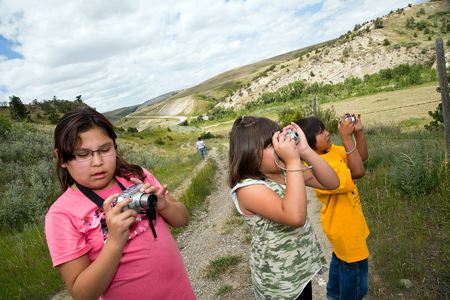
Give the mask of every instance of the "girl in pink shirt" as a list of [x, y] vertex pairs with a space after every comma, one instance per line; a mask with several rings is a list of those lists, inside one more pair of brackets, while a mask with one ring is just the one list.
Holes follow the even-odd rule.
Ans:
[[[50, 208], [45, 218], [45, 229], [48, 246], [54, 266], [59, 268], [68, 290], [74, 299], [166, 299], [196, 299], [181, 256], [167, 224], [178, 228], [187, 225], [189, 218], [187, 208], [171, 196], [166, 187], [161, 185], [151, 173], [137, 165], [129, 164], [117, 154], [116, 136], [112, 124], [100, 113], [89, 107], [82, 107], [67, 113], [57, 124], [54, 136], [57, 161], [57, 172], [63, 193]], [[140, 189], [141, 193], [156, 195], [156, 206], [153, 214], [126, 208], [132, 200], [128, 198], [115, 204], [116, 199], [120, 192], [137, 183], [144, 183]]]

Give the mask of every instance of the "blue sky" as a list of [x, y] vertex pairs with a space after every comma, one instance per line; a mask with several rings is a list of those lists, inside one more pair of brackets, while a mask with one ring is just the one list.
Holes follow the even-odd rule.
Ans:
[[412, 4], [426, 2], [421, 0], [339, 0], [269, 1], [251, 0], [245, 1], [175, 0], [157, 1], [85, 0], [67, 1], [45, 0], [0, 0], [0, 102], [9, 100], [11, 94], [20, 97], [25, 104], [35, 99], [40, 100], [58, 98], [71, 100], [81, 94], [83, 101], [103, 112], [122, 107], [139, 104], [164, 93], [190, 87], [230, 69], [338, 37], [358, 24], [386, 14], [393, 10]]
[[16, 48], [17, 44], [7, 39], [1, 35], [0, 36], [0, 55], [4, 56], [8, 59], [11, 59], [22, 58], [24, 57], [20, 54], [14, 51], [14, 48]]

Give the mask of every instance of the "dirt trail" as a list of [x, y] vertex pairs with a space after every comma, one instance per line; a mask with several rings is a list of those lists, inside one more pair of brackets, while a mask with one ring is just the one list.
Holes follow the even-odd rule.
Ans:
[[[215, 179], [217, 187], [206, 200], [206, 209], [198, 212], [194, 215], [193, 220], [187, 228], [177, 239], [191, 282], [199, 300], [220, 299], [254, 299], [251, 287], [250, 273], [248, 265], [249, 237], [246, 224], [239, 222], [240, 217], [236, 215], [230, 196], [230, 190], [226, 183], [226, 155], [216, 152], [214, 148], [209, 154], [209, 158], [216, 160], [218, 167]], [[212, 260], [226, 256], [239, 256], [243, 258], [232, 272], [226, 272], [214, 280], [205, 278], [206, 268]], [[320, 202], [316, 200], [312, 190], [308, 188], [308, 197], [309, 201], [308, 210], [314, 228], [328, 260], [331, 254], [331, 250], [328, 242], [322, 231], [319, 218]], [[326, 299], [326, 280], [329, 275], [325, 273], [314, 277], [313, 282], [313, 299]], [[217, 295], [218, 291], [226, 286], [231, 286], [232, 290], [224, 295]]]

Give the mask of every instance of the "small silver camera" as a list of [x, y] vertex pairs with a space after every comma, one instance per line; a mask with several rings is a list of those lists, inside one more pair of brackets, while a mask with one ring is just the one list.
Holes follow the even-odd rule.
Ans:
[[346, 121], [350, 120], [352, 124], [356, 123], [356, 121], [357, 119], [355, 115], [353, 115], [347, 114], [344, 119], [344, 121]]
[[139, 213], [149, 208], [155, 208], [157, 200], [157, 196], [153, 193], [147, 194], [148, 193], [143, 193], [139, 191], [143, 184], [136, 184], [132, 186], [121, 192], [113, 203], [114, 206], [123, 201], [127, 198], [131, 198], [133, 200], [129, 204], [123, 207], [122, 211], [129, 210], [127, 209], [132, 209]]
[[287, 132], [286, 136], [288, 136], [292, 139], [297, 143], [299, 141], [299, 137], [298, 133], [294, 130], [292, 129], [288, 129]]

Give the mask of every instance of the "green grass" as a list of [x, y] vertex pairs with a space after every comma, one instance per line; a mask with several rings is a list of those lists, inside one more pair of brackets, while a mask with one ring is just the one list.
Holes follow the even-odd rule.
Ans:
[[[129, 161], [145, 167], [151, 171], [161, 183], [168, 184], [169, 190], [172, 190], [179, 186], [192, 170], [200, 161], [199, 156], [194, 147], [194, 141], [197, 136], [192, 133], [185, 133], [174, 131], [165, 128], [163, 129], [145, 130], [138, 133], [126, 133], [120, 134], [120, 138], [118, 141], [120, 149], [124, 150], [124, 157]], [[159, 140], [164, 142], [161, 144], [154, 143]]]
[[215, 162], [209, 159], [206, 165], [192, 180], [191, 184], [179, 200], [185, 204], [189, 211], [191, 211], [198, 205], [203, 202], [207, 195], [209, 195], [211, 191], [214, 186], [213, 182], [214, 176], [215, 171], [217, 167]]
[[[217, 166], [213, 160], [209, 160], [205, 165], [196, 175], [192, 180], [189, 186], [186, 190], [182, 195], [179, 200], [181, 202], [186, 206], [192, 216], [194, 209], [199, 207], [203, 204], [206, 198], [211, 192], [214, 186], [213, 181], [214, 176]], [[175, 237], [185, 230], [185, 226], [181, 228], [172, 228], [171, 231]]]
[[210, 262], [205, 271], [205, 277], [209, 279], [216, 279], [220, 277], [220, 275], [225, 274], [225, 273], [234, 271], [234, 267], [238, 265], [241, 262], [242, 258], [241, 256], [227, 255], [229, 256], [225, 256], [217, 258]]
[[0, 299], [48, 299], [50, 295], [54, 294], [63, 287], [63, 282], [58, 270], [54, 269], [53, 270], [46, 243], [42, 225], [33, 225], [18, 233], [2, 234], [2, 238], [0, 242], [0, 259], [2, 263], [0, 265]]
[[[442, 133], [431, 133], [420, 130], [404, 132], [387, 128], [373, 128], [367, 132], [367, 138], [370, 156], [366, 164], [367, 175], [357, 182], [371, 233], [368, 241], [371, 254], [370, 261], [373, 266], [370, 271], [370, 294], [378, 298], [386, 299], [402, 294], [405, 299], [448, 299], [450, 278], [449, 263], [450, 227], [448, 221], [450, 217], [450, 174], [445, 161], [445, 144]], [[413, 284], [413, 288], [407, 289], [400, 283], [401, 279], [409, 279]]]
[[224, 296], [230, 293], [233, 289], [234, 288], [230, 285], [226, 284], [219, 288], [219, 289], [215, 295], [219, 297]]

